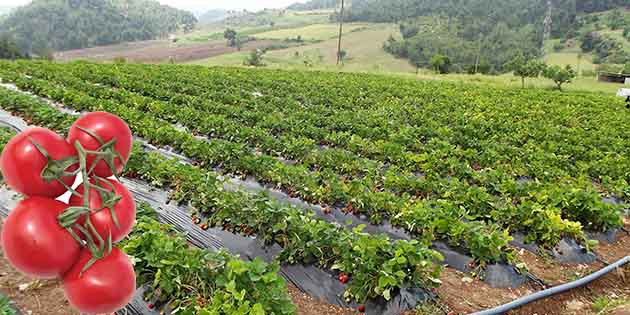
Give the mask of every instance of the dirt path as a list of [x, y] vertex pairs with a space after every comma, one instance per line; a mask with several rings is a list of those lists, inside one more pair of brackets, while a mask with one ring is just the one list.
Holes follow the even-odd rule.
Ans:
[[[236, 52], [237, 48], [228, 47], [225, 41], [211, 41], [200, 44], [182, 45], [176, 44], [163, 40], [154, 40], [97, 47], [66, 51], [55, 53], [54, 59], [60, 61], [69, 61], [81, 59], [85, 59], [101, 61], [109, 61], [118, 58], [124, 58], [129, 61], [138, 62], [168, 62], [171, 58], [175, 62], [183, 62], [208, 58], [225, 54]], [[258, 48], [262, 48], [280, 42], [275, 40], [258, 40], [245, 43], [242, 48], [243, 51], [250, 51]]]
[[[511, 315], [623, 315], [630, 315], [630, 265], [610, 274], [584, 287], [533, 303], [509, 313]], [[542, 289], [540, 286], [529, 285], [521, 288], [513, 289], [495, 289], [478, 280], [472, 280], [469, 276], [451, 269], [446, 269], [441, 276], [442, 284], [438, 291], [442, 302], [446, 304], [455, 314], [464, 314], [501, 305], [523, 296], [531, 294]], [[590, 265], [577, 265], [559, 264], [526, 251], [520, 250], [517, 257], [527, 264], [530, 272], [551, 285], [556, 285], [569, 282], [585, 276], [604, 267], [603, 263], [598, 263]], [[620, 232], [618, 241], [614, 244], [602, 244], [598, 247], [597, 252], [601, 258], [609, 262], [614, 262], [630, 254], [630, 234]], [[620, 305], [611, 310], [600, 312], [593, 309], [592, 304], [599, 299], [605, 299], [613, 301], [620, 301]], [[630, 230], [630, 220], [626, 219], [626, 228]]]
[[[10, 298], [25, 315], [79, 315], [79, 313], [73, 310], [68, 304], [58, 281], [44, 281], [38, 282], [23, 276], [12, 268], [0, 251], [0, 292]], [[298, 309], [298, 315], [352, 315], [356, 313], [353, 309], [344, 309], [322, 302], [317, 301], [305, 294], [299, 291], [296, 287], [289, 285], [289, 293]]]

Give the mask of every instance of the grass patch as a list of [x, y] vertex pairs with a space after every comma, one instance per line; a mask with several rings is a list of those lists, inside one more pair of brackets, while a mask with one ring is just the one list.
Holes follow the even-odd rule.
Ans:
[[593, 302], [591, 306], [592, 310], [598, 315], [610, 314], [609, 312], [618, 307], [624, 305], [630, 304], [630, 300], [623, 298], [613, 298], [606, 296], [601, 296], [596, 298]]
[[[262, 39], [280, 39], [295, 38], [300, 35], [303, 40], [327, 40], [338, 36], [339, 30], [339, 24], [316, 24], [298, 28], [293, 28], [270, 31], [256, 34], [255, 37]], [[369, 25], [364, 23], [352, 23], [344, 26], [344, 33], [348, 33], [363, 29], [364, 29]]]
[[7, 297], [0, 294], [0, 315], [15, 315], [16, 311], [11, 307], [11, 302]]

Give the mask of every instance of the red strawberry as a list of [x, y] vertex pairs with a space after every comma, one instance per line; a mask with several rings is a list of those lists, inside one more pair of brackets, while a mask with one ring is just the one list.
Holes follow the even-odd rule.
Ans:
[[347, 275], [343, 274], [342, 273], [339, 277], [339, 281], [343, 283], [344, 284], [348, 282], [349, 278]]
[[364, 305], [360, 305], [358, 306], [358, 310], [360, 313], [364, 313], [365, 311], [365, 307]]

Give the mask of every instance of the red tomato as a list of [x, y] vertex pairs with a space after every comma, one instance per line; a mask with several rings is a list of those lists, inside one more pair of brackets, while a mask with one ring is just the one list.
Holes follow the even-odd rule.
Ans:
[[[84, 148], [88, 150], [95, 151], [101, 147], [101, 143], [91, 133], [99, 137], [105, 143], [116, 140], [112, 150], [119, 153], [122, 158], [117, 157], [113, 160], [117, 175], [123, 171], [123, 166], [127, 163], [132, 146], [132, 134], [127, 124], [117, 116], [106, 112], [92, 112], [84, 115], [77, 119], [70, 129], [67, 141], [74, 146], [76, 141], [79, 141]], [[94, 174], [105, 178], [113, 175], [112, 171], [105, 160], [101, 160], [95, 165]], [[87, 168], [91, 168], [97, 157], [93, 155], [87, 155]], [[88, 130], [89, 132], [83, 131]]]
[[[99, 211], [90, 214], [90, 220], [93, 225], [101, 237], [106, 240], [111, 231], [112, 237], [112, 241], [115, 243], [120, 241], [126, 237], [131, 231], [135, 222], [136, 216], [136, 210], [135, 203], [131, 194], [126, 187], [119, 182], [111, 179], [106, 179], [110, 186], [102, 181], [97, 182], [99, 186], [111, 192], [113, 187], [113, 191], [115, 195], [121, 198], [113, 207], [120, 226], [116, 227], [110, 208], [105, 208]], [[90, 209], [100, 209], [103, 205], [101, 196], [97, 189], [91, 188], [89, 198], [89, 205]], [[72, 206], [83, 206], [83, 198], [72, 194], [69, 203]], [[82, 184], [76, 189], [78, 193], [83, 194], [84, 189]], [[77, 222], [82, 224], [86, 221], [83, 215]], [[96, 183], [93, 179], [91, 182]]]
[[[42, 147], [53, 160], [61, 160], [76, 157], [76, 150], [64, 140], [61, 136], [50, 130], [43, 128], [31, 128], [19, 134], [10, 140], [4, 149], [0, 158], [0, 166], [5, 181], [10, 187], [16, 191], [29, 196], [40, 196], [56, 198], [68, 190], [59, 182], [53, 179], [47, 180], [42, 177], [42, 173], [48, 164], [48, 160], [38, 149], [33, 142], [34, 141]], [[69, 186], [73, 184], [74, 180], [74, 176], [60, 177], [64, 183]], [[76, 168], [72, 167], [66, 168], [69, 171]], [[49, 167], [48, 171], [53, 171]]]
[[87, 249], [82, 250], [79, 258], [76, 263], [63, 277], [63, 286], [65, 295], [71, 305], [82, 313], [93, 314], [101, 314], [114, 312], [122, 308], [131, 301], [136, 289], [135, 285], [136, 281], [135, 273], [132, 265], [126, 254], [117, 248], [113, 248], [111, 253], [107, 256], [100, 259], [81, 274], [81, 272], [84, 267], [93, 256]]
[[34, 196], [20, 202], [5, 221], [2, 231], [2, 248], [7, 259], [18, 271], [35, 277], [49, 279], [59, 277], [71, 268], [78, 258], [81, 250], [80, 245], [57, 221], [57, 216], [67, 208], [66, 204], [52, 199]]

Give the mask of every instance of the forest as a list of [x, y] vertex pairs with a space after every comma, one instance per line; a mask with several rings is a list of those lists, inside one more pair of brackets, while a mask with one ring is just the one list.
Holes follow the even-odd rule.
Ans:
[[181, 29], [186, 30], [191, 29], [198, 22], [191, 13], [160, 4], [156, 1], [148, 0], [35, 0], [31, 4], [17, 9], [0, 22], [0, 29], [11, 36], [23, 53], [43, 55], [52, 50], [65, 50], [112, 44], [129, 41], [156, 39]]
[[[348, 8], [344, 14], [344, 22], [378, 22], [399, 24], [403, 39], [390, 38], [383, 46], [385, 50], [398, 57], [406, 58], [416, 67], [429, 67], [434, 56], [446, 56], [450, 65], [449, 72], [488, 73], [502, 73], [510, 70], [504, 65], [516, 55], [524, 55], [527, 59], [538, 57], [542, 54], [545, 18], [551, 11], [550, 38], [561, 39], [563, 43], [574, 38], [583, 41], [582, 48], [585, 53], [594, 52], [596, 63], [610, 63], [623, 64], [630, 61], [630, 53], [623, 50], [623, 44], [614, 39], [600, 34], [597, 29], [588, 27], [598, 22], [597, 18], [586, 14], [622, 8], [630, 3], [626, 0], [553, 0], [550, 7], [547, 0], [448, 0], [442, 1], [420, 0], [348, 0]], [[314, 0], [306, 3], [293, 5], [292, 9], [337, 8], [338, 1]], [[602, 24], [619, 27], [629, 24], [620, 13]], [[339, 20], [339, 12], [334, 12], [332, 19]]]

